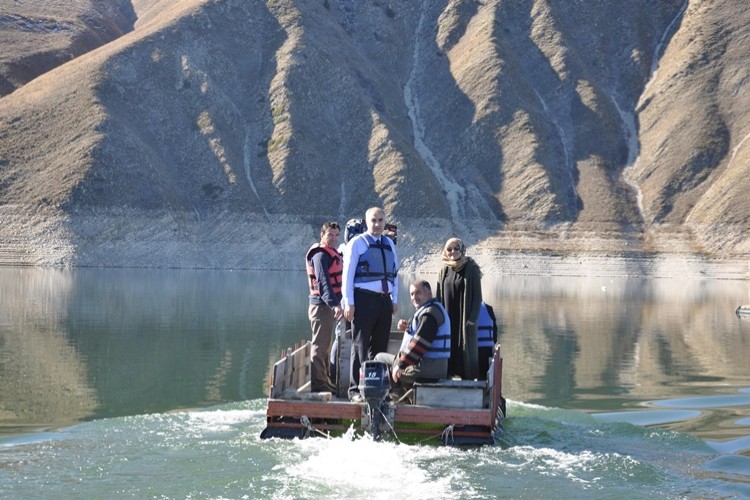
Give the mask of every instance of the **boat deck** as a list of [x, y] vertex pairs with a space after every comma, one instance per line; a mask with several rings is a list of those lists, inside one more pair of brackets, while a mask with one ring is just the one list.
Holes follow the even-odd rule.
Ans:
[[[420, 436], [434, 436], [446, 444], [493, 444], [495, 434], [505, 416], [505, 401], [502, 395], [502, 361], [500, 346], [496, 344], [486, 380], [442, 380], [435, 383], [416, 383], [409, 399], [414, 402], [394, 402], [387, 398], [381, 402], [352, 402], [341, 396], [347, 393], [348, 373], [340, 373], [336, 395], [328, 392], [310, 393], [310, 342], [289, 349], [274, 366], [271, 374], [267, 412], [267, 425], [260, 438], [302, 438], [314, 436], [342, 434], [354, 425], [376, 437], [391, 435], [402, 441], [407, 435]], [[348, 359], [347, 347], [344, 342], [342, 358]], [[392, 339], [400, 332], [392, 332]], [[397, 348], [399, 342], [390, 342]]]

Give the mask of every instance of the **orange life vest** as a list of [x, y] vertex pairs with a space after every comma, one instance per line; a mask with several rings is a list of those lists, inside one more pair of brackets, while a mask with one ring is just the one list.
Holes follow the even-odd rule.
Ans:
[[310, 291], [311, 295], [320, 295], [320, 293], [312, 262], [313, 255], [319, 251], [324, 251], [328, 253], [331, 258], [331, 263], [328, 269], [328, 272], [333, 293], [337, 295], [341, 293], [343, 273], [343, 262], [342, 255], [335, 249], [320, 245], [320, 243], [316, 243], [311, 246], [306, 255], [306, 266]]

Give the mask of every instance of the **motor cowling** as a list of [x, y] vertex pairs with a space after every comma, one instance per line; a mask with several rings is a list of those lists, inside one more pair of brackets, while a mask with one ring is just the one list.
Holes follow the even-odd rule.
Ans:
[[369, 360], [361, 364], [359, 387], [360, 393], [367, 402], [374, 401], [381, 401], [385, 399], [390, 390], [390, 378], [387, 364], [379, 361]]
[[363, 410], [363, 426], [368, 429], [373, 439], [376, 441], [380, 440], [381, 431], [386, 424], [386, 412], [389, 404], [387, 399], [390, 389], [390, 376], [387, 364], [378, 361], [368, 360], [363, 363], [360, 370], [359, 390], [366, 403]]

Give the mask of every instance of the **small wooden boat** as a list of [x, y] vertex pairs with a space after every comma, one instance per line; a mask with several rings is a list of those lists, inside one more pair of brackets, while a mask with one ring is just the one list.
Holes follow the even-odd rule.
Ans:
[[[494, 444], [506, 413], [506, 404], [502, 394], [502, 357], [499, 343], [495, 346], [486, 380], [466, 380], [446, 379], [431, 383], [417, 383], [405, 396], [398, 400], [389, 393], [390, 379], [385, 365], [374, 361], [364, 362], [359, 391], [364, 395], [364, 402], [350, 402], [346, 396], [348, 387], [348, 361], [351, 339], [340, 338], [337, 360], [338, 374], [335, 392], [310, 393], [310, 364], [311, 344], [307, 342], [287, 351], [273, 367], [270, 380], [266, 427], [261, 434], [261, 438], [300, 438], [342, 435], [352, 427], [356, 432], [368, 432], [375, 440], [388, 439], [412, 443], [433, 440], [448, 445], [471, 445]], [[388, 350], [397, 350], [401, 340], [402, 332], [392, 332]]]

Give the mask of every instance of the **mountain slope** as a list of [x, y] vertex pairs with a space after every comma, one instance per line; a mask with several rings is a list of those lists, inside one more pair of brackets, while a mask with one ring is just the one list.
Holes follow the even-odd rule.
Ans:
[[[697, 252], [730, 258], [749, 253], [750, 205], [746, 202], [748, 146], [746, 42], [750, 8], [735, 2], [570, 2], [561, 0], [507, 1], [444, 0], [400, 3], [376, 0], [172, 1], [142, 0], [117, 5], [134, 16], [130, 31], [42, 75], [0, 99], [0, 242], [1, 260], [37, 264], [244, 267], [291, 267], [324, 219], [360, 216], [370, 205], [382, 205], [401, 229], [404, 255], [426, 253], [455, 233], [472, 244], [493, 249], [619, 252]], [[267, 255], [248, 257], [248, 247], [279, 249]]]

